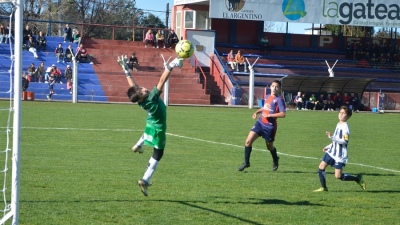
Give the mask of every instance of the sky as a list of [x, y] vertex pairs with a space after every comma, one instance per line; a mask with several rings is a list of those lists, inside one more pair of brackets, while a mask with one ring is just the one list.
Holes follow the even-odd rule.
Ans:
[[[166, 16], [165, 14], [167, 3], [169, 3], [169, 8], [173, 7], [174, 1], [172, 0], [152, 0], [154, 1], [146, 0], [136, 0], [136, 8], [141, 9], [142, 9], [146, 12], [152, 13], [153, 14], [158, 17], [165, 23]], [[303, 34], [306, 33], [304, 29], [313, 27], [312, 26], [312, 24], [301, 23], [297, 23], [295, 24], [289, 25], [289, 33]], [[276, 23], [275, 28], [276, 28], [275, 32], [285, 32], [286, 30], [285, 23]], [[319, 26], [319, 24], [314, 24], [315, 27]]]

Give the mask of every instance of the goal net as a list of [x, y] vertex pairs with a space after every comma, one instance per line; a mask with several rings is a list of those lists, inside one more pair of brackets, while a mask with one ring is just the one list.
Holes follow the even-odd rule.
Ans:
[[[0, 0], [0, 6], [4, 9], [9, 9], [9, 15], [0, 15], [0, 16], [9, 18], [8, 24], [8, 33], [3, 34], [0, 55], [2, 62], [10, 62], [9, 66], [2, 64], [0, 68], [0, 77], [2, 82], [9, 82], [9, 87], [5, 89], [3, 84], [0, 90], [1, 97], [8, 100], [0, 102], [0, 177], [2, 184], [0, 187], [0, 195], [3, 203], [0, 207], [2, 214], [0, 224], [11, 224], [18, 225], [19, 209], [20, 168], [20, 148], [21, 120], [22, 70], [22, 38], [23, 0], [18, 0], [12, 1]], [[14, 38], [12, 33], [16, 34]]]

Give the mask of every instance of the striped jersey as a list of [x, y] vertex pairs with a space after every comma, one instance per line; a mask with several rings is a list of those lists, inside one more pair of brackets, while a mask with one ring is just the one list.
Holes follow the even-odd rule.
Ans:
[[348, 148], [347, 148], [349, 140], [350, 130], [348, 125], [347, 122], [343, 122], [345, 123], [338, 123], [335, 130], [334, 134], [331, 137], [332, 143], [325, 147], [325, 148], [329, 149], [325, 152], [328, 154], [337, 162], [343, 163], [347, 163], [348, 159]]
[[273, 114], [281, 112], [286, 112], [286, 106], [284, 101], [282, 97], [273, 95], [266, 95], [264, 102], [263, 110], [260, 117], [259, 118], [259, 123], [260, 121], [262, 125], [271, 125], [276, 126], [277, 122], [277, 118], [271, 117], [266, 118], [267, 113], [268, 114]]

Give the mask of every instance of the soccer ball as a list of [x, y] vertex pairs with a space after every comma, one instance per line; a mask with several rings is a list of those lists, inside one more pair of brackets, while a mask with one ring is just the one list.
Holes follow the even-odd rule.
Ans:
[[191, 42], [187, 40], [180, 40], [176, 45], [175, 50], [178, 56], [178, 57], [183, 58], [187, 58], [191, 57], [194, 52], [194, 48]]

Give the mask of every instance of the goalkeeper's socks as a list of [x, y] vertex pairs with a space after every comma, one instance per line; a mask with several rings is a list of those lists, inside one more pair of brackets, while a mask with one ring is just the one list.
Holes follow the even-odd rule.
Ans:
[[53, 94], [54, 93], [50, 93], [49, 96], [51, 98]]

